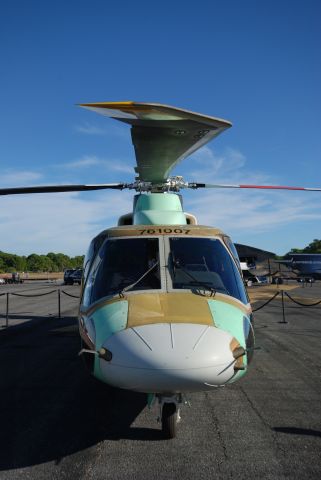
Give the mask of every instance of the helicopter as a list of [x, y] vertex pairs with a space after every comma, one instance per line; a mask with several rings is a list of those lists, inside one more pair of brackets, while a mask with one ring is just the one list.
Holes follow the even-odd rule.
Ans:
[[180, 190], [206, 188], [248, 188], [321, 191], [317, 188], [256, 185], [228, 185], [187, 182], [180, 176], [171, 177], [170, 172], [179, 162], [233, 125], [228, 121], [157, 103], [117, 102], [79, 104], [84, 108], [130, 125], [136, 160], [134, 182], [85, 185], [56, 185], [8, 188], [0, 189], [0, 195], [100, 190], [105, 189], [134, 190], [133, 211], [119, 217], [117, 226], [102, 231], [91, 242], [85, 258], [78, 318], [81, 347], [79, 354], [94, 377], [111, 386], [148, 394], [148, 406], [157, 403], [163, 434], [168, 439], [176, 436], [181, 406], [187, 403], [187, 394], [191, 392], [211, 391], [235, 382], [245, 375], [252, 360], [255, 346], [252, 310], [244, 283], [238, 254], [230, 237], [218, 228], [199, 225], [195, 216], [184, 211]]

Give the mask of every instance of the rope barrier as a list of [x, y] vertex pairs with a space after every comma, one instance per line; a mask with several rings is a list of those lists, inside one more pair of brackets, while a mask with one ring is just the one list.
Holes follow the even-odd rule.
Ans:
[[262, 305], [258, 307], [255, 309], [253, 309], [253, 313], [263, 308], [275, 299], [280, 293], [281, 292], [276, 292], [275, 295]]
[[49, 292], [47, 292], [40, 294], [33, 294], [29, 295], [16, 293], [10, 292], [9, 291], [10, 295], [21, 297], [39, 297], [51, 294], [57, 291], [57, 289]]
[[[0, 293], [0, 297], [2, 296], [9, 295], [21, 297], [27, 297], [25, 298], [31, 297], [29, 298], [35, 297], [39, 297], [49, 295], [51, 294], [59, 291], [59, 289], [56, 289], [48, 292], [36, 294], [24, 294], [12, 292]], [[81, 297], [77, 295], [73, 295], [63, 290], [60, 290], [60, 292], [70, 297], [79, 299]]]
[[[69, 297], [79, 299], [81, 296], [74, 295], [60, 289], [56, 289], [51, 291], [43, 293], [37, 294], [25, 294], [10, 292], [0, 293], [0, 297], [5, 296], [7, 297], [6, 308], [6, 328], [9, 324], [9, 295], [15, 296], [28, 298], [40, 297], [52, 294], [58, 291], [58, 317], [61, 318], [61, 306], [60, 299], [61, 293]], [[253, 313], [258, 311], [262, 309], [273, 301], [277, 296], [281, 294], [282, 299], [283, 319], [283, 323], [288, 323], [285, 321], [284, 300], [284, 295], [286, 295], [291, 301], [300, 306], [305, 307], [311, 307], [316, 306], [321, 304], [321, 300], [314, 303], [308, 304], [300, 302], [289, 295], [286, 291], [282, 290], [276, 292], [273, 296], [264, 303], [257, 308], [253, 309]]]
[[79, 300], [80, 296], [73, 295], [68, 293], [63, 290], [61, 290], [62, 293], [70, 297], [74, 298], [78, 298]]
[[292, 301], [298, 305], [305, 307], [309, 307], [316, 306], [320, 304], [321, 304], [321, 300], [320, 300], [317, 302], [310, 304], [308, 304], [302, 303], [296, 300], [292, 297], [286, 292], [283, 293]]
[[10, 315], [9, 310], [9, 299], [10, 295], [19, 297], [30, 298], [28, 297], [33, 298], [45, 296], [52, 294], [56, 292], [58, 293], [58, 318], [61, 318], [61, 293], [63, 293], [68, 296], [70, 297], [77, 298], [79, 299], [80, 297], [75, 295], [69, 294], [65, 291], [58, 289], [57, 289], [47, 292], [35, 294], [24, 294], [20, 293], [10, 292], [1, 293], [0, 296], [6, 296], [6, 309], [5, 318], [6, 320], [5, 327], [9, 327], [9, 321]]

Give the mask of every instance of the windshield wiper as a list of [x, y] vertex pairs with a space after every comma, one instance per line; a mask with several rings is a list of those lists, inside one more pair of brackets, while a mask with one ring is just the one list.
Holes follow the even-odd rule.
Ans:
[[216, 292], [216, 289], [208, 284], [200, 281], [193, 276], [190, 272], [183, 267], [181, 265], [179, 261], [180, 260], [175, 260], [174, 257], [173, 252], [171, 252], [171, 256], [173, 268], [174, 277], [175, 279], [176, 273], [176, 269], [179, 269], [192, 279], [195, 284], [196, 285], [192, 285], [191, 283], [185, 285], [204, 287], [203, 288], [211, 293], [211, 296], [215, 296]]
[[192, 283], [184, 284], [187, 285], [194, 286], [198, 286], [203, 288], [211, 293], [211, 296], [215, 296], [216, 292], [216, 289], [212, 286], [206, 283], [202, 282], [198, 280], [183, 267], [181, 266], [177, 267], [179, 268], [188, 276], [193, 280], [193, 285]]
[[124, 293], [136, 286], [142, 280], [159, 264], [159, 261], [156, 261], [150, 268], [133, 283], [125, 287], [119, 292], [120, 296], [124, 295], [122, 294]]

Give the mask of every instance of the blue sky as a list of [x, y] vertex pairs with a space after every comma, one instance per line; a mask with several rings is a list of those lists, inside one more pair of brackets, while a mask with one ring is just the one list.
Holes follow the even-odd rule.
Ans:
[[[47, 184], [131, 181], [134, 158], [128, 127], [75, 106], [82, 102], [130, 100], [163, 103], [230, 120], [233, 127], [177, 167], [173, 173], [182, 174], [186, 180], [219, 183], [253, 183], [321, 187], [321, 124], [321, 56], [321, 4], [319, 0], [204, 1], [200, 3], [184, 1], [73, 1], [2, 0], [0, 8], [0, 101], [0, 182], [2, 187]], [[91, 238], [104, 228], [115, 224], [118, 216], [131, 210], [133, 195], [129, 192], [94, 192], [82, 193], [2, 197], [0, 207], [0, 250], [21, 254], [56, 252], [61, 251], [71, 255], [84, 253]], [[302, 248], [316, 238], [321, 238], [321, 193], [242, 191], [200, 191], [184, 192], [185, 209], [198, 216], [199, 222], [220, 227], [232, 236], [232, 240], [283, 254], [293, 247]]]

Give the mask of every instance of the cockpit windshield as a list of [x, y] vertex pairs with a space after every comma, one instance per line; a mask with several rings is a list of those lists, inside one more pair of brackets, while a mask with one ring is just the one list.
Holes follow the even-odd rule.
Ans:
[[[82, 305], [86, 308], [103, 298], [132, 291], [146, 291], [166, 289], [175, 290], [204, 290], [213, 295], [217, 292], [232, 296], [247, 304], [248, 300], [240, 273], [229, 251], [219, 239], [206, 237], [178, 237], [109, 238], [105, 240], [92, 261], [85, 278], [85, 285], [83, 294]], [[160, 268], [164, 263], [164, 254], [160, 255], [160, 243], [163, 251], [168, 259], [166, 267]], [[167, 268], [168, 275], [164, 274]]]
[[192, 238], [172, 237], [170, 240], [170, 254], [172, 262], [172, 266], [171, 270], [173, 289], [179, 289], [202, 288], [216, 292], [224, 293], [234, 297], [246, 304], [248, 300], [240, 274], [234, 262], [226, 249], [218, 239], [210, 238]]
[[91, 266], [84, 292], [83, 301], [83, 305], [87, 306], [104, 297], [130, 290], [152, 290], [161, 288], [159, 258], [159, 242], [158, 238], [144, 238], [122, 239], [118, 238], [116, 239], [107, 239], [100, 249]]

